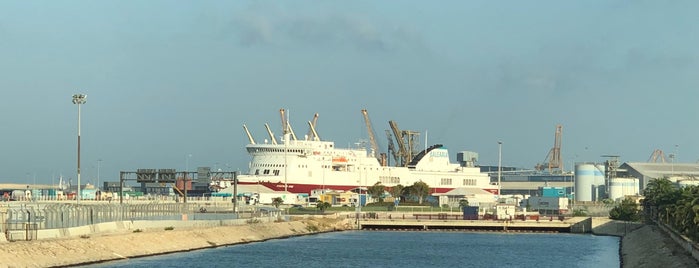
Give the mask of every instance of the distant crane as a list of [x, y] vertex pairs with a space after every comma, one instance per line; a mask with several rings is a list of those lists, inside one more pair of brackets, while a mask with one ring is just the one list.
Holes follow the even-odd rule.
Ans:
[[[390, 130], [385, 130], [388, 141], [388, 152], [393, 158], [396, 165], [400, 163], [400, 156], [398, 150], [397, 152], [394, 144], [392, 135]], [[386, 164], [389, 165], [391, 164]]]
[[368, 134], [370, 141], [372, 153], [375, 156], [382, 166], [385, 166], [387, 161], [386, 158], [386, 154], [384, 153], [379, 153], [378, 149], [378, 145], [375, 137], [375, 133], [372, 127], [372, 125], [366, 109], [362, 109], [361, 112], [362, 112], [367, 129]]
[[389, 124], [393, 132], [395, 138], [398, 145], [398, 154], [400, 157], [400, 161], [396, 162], [396, 166], [407, 166], [410, 162], [416, 153], [415, 149], [418, 144], [417, 139], [418, 141], [419, 132], [414, 131], [410, 130], [400, 130], [396, 122], [394, 121], [389, 121]]
[[666, 163], [667, 161], [664, 154], [662, 150], [658, 149], [655, 149], [652, 153], [648, 160], [648, 162], [658, 163], [658, 162], [662, 163]]
[[537, 164], [535, 169], [541, 171], [548, 167], [548, 171], [551, 172], [555, 169], [563, 169], [563, 166], [561, 158], [561, 148], [562, 140], [561, 142], [562, 131], [562, 127], [560, 124], [556, 126], [555, 135], [554, 147], [550, 150], [544, 162], [549, 162], [546, 164]]

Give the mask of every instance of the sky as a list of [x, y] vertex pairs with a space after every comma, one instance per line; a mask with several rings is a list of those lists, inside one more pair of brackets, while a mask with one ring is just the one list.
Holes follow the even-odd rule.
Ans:
[[340, 148], [369, 138], [361, 111], [366, 108], [382, 151], [387, 147], [385, 132], [391, 119], [402, 129], [419, 131], [422, 144], [445, 144], [455, 162], [457, 151], [478, 151], [480, 165], [498, 165], [498, 141], [502, 141], [502, 165], [529, 168], [544, 161], [553, 146], [556, 125], [562, 125], [562, 157], [567, 170], [573, 162], [606, 160], [602, 155], [619, 155], [622, 162], [646, 162], [655, 148], [676, 156], [675, 162], [699, 162], [699, 105], [699, 1], [684, 1], [318, 1], [26, 1], [0, 0], [0, 117], [0, 183], [56, 183], [59, 176], [76, 183], [78, 107], [71, 102], [73, 93], [87, 94], [87, 103], [81, 106], [81, 183], [118, 179], [120, 171], [134, 171], [140, 168], [173, 168], [180, 170], [204, 166], [230, 171], [247, 171], [250, 158], [244, 149], [248, 141], [242, 127], [245, 123], [257, 141], [266, 139], [265, 122], [279, 135], [281, 131], [280, 108], [286, 109], [295, 132], [300, 136], [308, 132], [307, 123], [318, 112], [317, 131], [322, 139], [334, 141]]

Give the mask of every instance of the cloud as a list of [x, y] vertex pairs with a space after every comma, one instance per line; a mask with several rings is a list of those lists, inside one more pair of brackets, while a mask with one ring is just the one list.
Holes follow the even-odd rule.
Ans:
[[364, 51], [374, 51], [385, 52], [403, 49], [416, 49], [425, 47], [422, 37], [416, 31], [400, 26], [394, 26], [382, 24], [365, 17], [346, 14], [289, 14], [278, 12], [269, 12], [249, 11], [242, 14], [236, 15], [232, 22], [234, 29], [232, 33], [242, 46], [283, 45], [296, 45], [310, 47], [322, 46], [328, 48], [351, 48]]
[[261, 16], [247, 16], [238, 18], [233, 21], [235, 35], [236, 35], [241, 46], [251, 46], [262, 45], [271, 43], [274, 29], [273, 23], [266, 18]]

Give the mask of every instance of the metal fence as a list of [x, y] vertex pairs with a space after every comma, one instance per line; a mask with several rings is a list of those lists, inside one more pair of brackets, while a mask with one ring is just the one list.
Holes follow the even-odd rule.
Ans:
[[28, 241], [36, 237], [37, 230], [69, 228], [109, 222], [143, 220], [181, 220], [183, 214], [188, 214], [188, 220], [226, 220], [256, 216], [261, 212], [256, 209], [243, 208], [242, 212], [234, 212], [231, 205], [212, 203], [129, 203], [125, 204], [111, 203], [79, 204], [59, 203], [42, 203], [29, 202], [9, 204], [5, 207], [0, 207], [0, 231], [5, 234], [11, 231], [26, 231]]

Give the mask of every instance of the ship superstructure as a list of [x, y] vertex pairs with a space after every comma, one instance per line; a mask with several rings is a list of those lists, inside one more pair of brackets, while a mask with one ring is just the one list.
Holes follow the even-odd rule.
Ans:
[[[247, 152], [251, 157], [248, 172], [237, 177], [240, 184], [259, 184], [278, 191], [288, 191], [294, 193], [309, 193], [313, 190], [322, 189], [342, 190], [346, 191], [360, 187], [368, 187], [378, 182], [389, 188], [398, 185], [409, 186], [418, 181], [422, 181], [429, 185], [432, 193], [442, 193], [457, 188], [463, 187], [484, 189], [492, 192], [497, 191], [497, 186], [491, 185], [488, 173], [481, 173], [479, 168], [474, 166], [471, 160], [458, 163], [450, 162], [448, 149], [440, 144], [433, 145], [419, 152], [405, 166], [392, 166], [382, 165], [376, 151], [359, 145], [355, 148], [337, 148], [334, 142], [321, 140], [316, 132], [314, 124], [309, 121], [310, 133], [303, 139], [297, 139], [287, 120], [283, 120], [284, 135], [277, 141], [268, 125], [265, 125], [270, 138], [263, 143], [256, 143], [246, 126], [243, 127], [250, 142], [246, 147]], [[213, 181], [217, 188], [225, 188], [230, 186], [230, 181]]]

